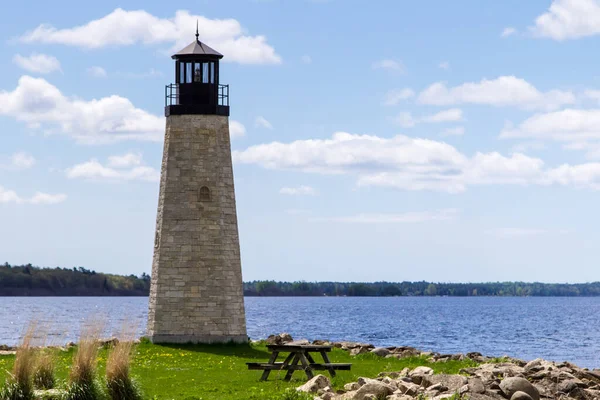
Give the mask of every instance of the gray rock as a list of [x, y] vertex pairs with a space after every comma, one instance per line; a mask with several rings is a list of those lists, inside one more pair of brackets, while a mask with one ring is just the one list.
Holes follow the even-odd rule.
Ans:
[[331, 385], [330, 379], [323, 375], [317, 375], [301, 386], [296, 389], [297, 391], [309, 393], [317, 393], [321, 389], [332, 386]]
[[356, 347], [349, 350], [349, 354], [352, 356], [355, 356], [361, 354], [367, 353], [370, 350], [366, 347], [358, 346], [360, 347]]
[[559, 383], [557, 387], [557, 390], [564, 393], [569, 393], [576, 389], [578, 386], [578, 382], [570, 379], [571, 380], [566, 380]]
[[344, 385], [344, 390], [347, 391], [354, 391], [359, 389], [360, 387], [360, 386], [357, 382], [353, 382]]
[[473, 378], [469, 378], [468, 381], [468, 387], [470, 392], [473, 393], [481, 393], [479, 394], [485, 393], [485, 387], [482, 380], [479, 378], [475, 377]]
[[449, 391], [454, 392], [458, 391], [459, 388], [468, 383], [467, 378], [463, 376], [457, 375], [437, 374], [439, 375], [426, 375], [422, 377], [421, 384], [422, 386], [427, 388], [437, 384], [441, 384], [449, 390]]
[[372, 381], [362, 386], [356, 393], [352, 399], [355, 400], [365, 400], [371, 397], [378, 398], [378, 397], [391, 395], [396, 389], [390, 385], [377, 381]]
[[370, 351], [372, 353], [377, 355], [381, 357], [385, 357], [389, 355], [390, 355], [391, 351], [386, 348], [381, 347], [377, 347]]
[[292, 336], [288, 333], [281, 333], [277, 335], [271, 335], [266, 339], [267, 344], [272, 345], [279, 345], [288, 343], [293, 341], [293, 340]]
[[517, 391], [511, 396], [510, 400], [533, 400], [531, 396], [530, 395], [526, 393], [521, 391]]
[[413, 397], [410, 396], [397, 393], [396, 393], [389, 396], [388, 396], [386, 400], [414, 400]]
[[540, 398], [538, 390], [528, 381], [524, 378], [518, 377], [510, 377], [503, 380], [500, 384], [500, 388], [505, 395], [510, 398], [517, 392], [521, 391], [526, 393], [534, 400], [539, 400]]
[[421, 388], [421, 386], [417, 384], [400, 380], [395, 382], [398, 388], [398, 389], [400, 393], [405, 395], [416, 396], [419, 392]]
[[433, 369], [428, 367], [423, 366], [419, 366], [412, 370], [409, 374], [409, 376], [418, 375], [433, 375]]

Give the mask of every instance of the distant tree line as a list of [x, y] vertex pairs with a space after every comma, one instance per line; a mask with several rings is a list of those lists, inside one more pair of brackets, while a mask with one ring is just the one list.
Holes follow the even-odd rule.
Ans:
[[286, 282], [264, 281], [252, 281], [244, 284], [244, 295], [249, 296], [372, 296], [376, 297], [393, 296], [565, 296], [600, 296], [600, 282], [573, 284], [509, 282], [468, 283], [432, 283], [423, 281], [419, 282], [403, 282], [399, 283], [385, 282], [364, 283], [354, 282], [341, 283], [337, 282]]
[[[573, 284], [511, 282], [463, 283], [399, 282], [401, 283], [385, 282], [364, 283], [358, 282], [295, 282], [254, 281], [244, 283], [244, 295], [249, 296], [371, 296], [375, 297], [398, 296], [566, 296], [600, 296], [600, 282]], [[148, 296], [150, 287], [151, 277], [144, 273], [140, 276], [131, 275], [127, 276], [101, 273], [81, 267], [65, 268], [42, 268], [30, 265], [11, 265], [6, 263], [0, 266], [0, 296]]]
[[139, 277], [132, 275], [126, 276], [98, 273], [83, 267], [63, 268], [41, 268], [30, 265], [12, 265], [6, 263], [0, 266], [0, 296], [145, 296], [149, 295], [150, 277], [144, 273]]

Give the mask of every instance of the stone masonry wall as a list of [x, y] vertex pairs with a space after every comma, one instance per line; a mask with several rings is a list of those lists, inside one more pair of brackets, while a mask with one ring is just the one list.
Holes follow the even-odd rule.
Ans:
[[[189, 342], [204, 343], [233, 341], [238, 342], [247, 341], [239, 242], [232, 165], [228, 117], [213, 115], [172, 115], [167, 118], [157, 220], [147, 334], [153, 342], [167, 342], [178, 343]], [[202, 186], [210, 190], [210, 200], [200, 196]]]

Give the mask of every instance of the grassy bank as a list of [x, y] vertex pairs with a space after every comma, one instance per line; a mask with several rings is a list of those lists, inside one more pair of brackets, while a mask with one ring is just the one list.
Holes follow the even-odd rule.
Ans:
[[[156, 345], [145, 342], [134, 348], [132, 363], [132, 374], [143, 390], [146, 399], [173, 399], [204, 400], [208, 399], [231, 400], [284, 400], [283, 394], [286, 388], [295, 388], [307, 380], [303, 372], [295, 372], [293, 381], [288, 383], [282, 380], [284, 374], [277, 371], [272, 372], [268, 382], [259, 382], [261, 371], [248, 371], [245, 363], [251, 361], [266, 362], [270, 354], [264, 344], [241, 345]], [[340, 371], [338, 377], [332, 380], [335, 388], [341, 388], [345, 383], [356, 381], [358, 377], [374, 377], [382, 371], [398, 371], [406, 367], [413, 367], [424, 365], [432, 367], [436, 373], [457, 373], [462, 368], [475, 365], [472, 360], [437, 363], [428, 363], [424, 358], [408, 358], [400, 360], [392, 358], [382, 358], [369, 354], [352, 357], [345, 351], [334, 349], [331, 355], [332, 362], [352, 363], [352, 371]], [[68, 351], [58, 351], [56, 371], [61, 384], [67, 379], [74, 352], [73, 348]], [[3, 385], [14, 362], [14, 356], [0, 356], [0, 385]], [[104, 376], [107, 352], [103, 350], [99, 354], [99, 373]]]

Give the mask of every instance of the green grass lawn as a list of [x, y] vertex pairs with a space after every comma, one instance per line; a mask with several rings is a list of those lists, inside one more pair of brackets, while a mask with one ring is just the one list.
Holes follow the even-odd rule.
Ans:
[[[282, 400], [285, 388], [294, 388], [307, 381], [303, 371], [296, 371], [291, 382], [282, 381], [286, 372], [272, 371], [268, 382], [259, 382], [262, 371], [248, 371], [245, 362], [266, 362], [270, 355], [264, 344], [242, 345], [156, 345], [144, 342], [134, 349], [132, 364], [132, 374], [140, 385], [147, 399], [205, 400], [209, 399], [228, 400]], [[332, 362], [345, 363], [352, 363], [352, 371], [339, 371], [337, 377], [332, 380], [334, 388], [342, 388], [345, 383], [356, 381], [358, 377], [376, 377], [378, 373], [385, 371], [399, 371], [406, 367], [412, 368], [420, 365], [431, 366], [436, 373], [457, 373], [462, 368], [477, 365], [472, 360], [429, 363], [423, 358], [409, 358], [400, 360], [393, 358], [381, 358], [371, 354], [366, 354], [352, 357], [345, 351], [334, 349], [330, 356]], [[57, 373], [59, 379], [66, 381], [74, 349], [67, 352], [57, 352]], [[14, 356], [0, 356], [0, 386], [4, 383], [13, 364]], [[99, 353], [99, 372], [103, 374], [108, 351], [104, 350]]]

